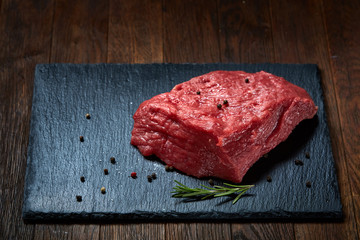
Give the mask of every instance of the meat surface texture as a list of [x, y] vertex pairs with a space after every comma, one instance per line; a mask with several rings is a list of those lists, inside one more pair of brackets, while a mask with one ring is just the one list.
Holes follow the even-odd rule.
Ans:
[[248, 73], [241, 71], [215, 71], [193, 78], [186, 82], [177, 85], [169, 92], [158, 95], [142, 103], [134, 115], [134, 127], [132, 131], [131, 144], [135, 145], [144, 156], [155, 155], [167, 164], [185, 173], [199, 178], [212, 176], [237, 183], [241, 182], [248, 169], [262, 156], [274, 148], [288, 137], [297, 124], [303, 120], [312, 118], [317, 113], [317, 108], [308, 93], [303, 89], [289, 82], [282, 78], [266, 72]]

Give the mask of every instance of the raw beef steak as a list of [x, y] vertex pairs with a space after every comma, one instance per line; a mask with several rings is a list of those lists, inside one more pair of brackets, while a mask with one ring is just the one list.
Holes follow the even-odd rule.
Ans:
[[132, 133], [131, 144], [136, 145], [144, 156], [155, 155], [167, 164], [189, 175], [199, 177], [213, 176], [235, 182], [241, 182], [248, 169], [262, 156], [288, 137], [297, 124], [304, 119], [312, 118], [317, 113], [317, 108], [311, 98], [305, 90], [288, 82], [284, 79], [263, 71], [256, 73], [248, 73], [240, 71], [214, 71], [175, 86], [170, 92], [158, 95], [142, 103], [134, 115], [134, 127]]

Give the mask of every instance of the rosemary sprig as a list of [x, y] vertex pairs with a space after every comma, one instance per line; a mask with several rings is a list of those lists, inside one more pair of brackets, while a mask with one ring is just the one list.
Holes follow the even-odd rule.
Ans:
[[174, 180], [178, 185], [174, 187], [173, 188], [174, 191], [170, 192], [173, 193], [172, 197], [181, 198], [196, 198], [201, 197], [201, 200], [206, 199], [211, 197], [215, 197], [228, 196], [234, 194], [238, 194], [232, 203], [235, 204], [245, 192], [255, 185], [235, 185], [227, 183], [223, 184], [227, 186], [219, 186], [215, 185], [214, 187], [210, 187], [203, 185], [199, 185], [205, 188], [190, 188], [187, 186], [175, 180]]

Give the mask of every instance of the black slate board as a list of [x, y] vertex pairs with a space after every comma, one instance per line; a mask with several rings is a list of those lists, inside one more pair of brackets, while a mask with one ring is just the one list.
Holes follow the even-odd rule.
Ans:
[[[155, 220], [245, 220], [252, 219], [267, 220], [279, 219], [292, 220], [321, 220], [338, 219], [342, 217], [341, 204], [322, 96], [319, 72], [316, 65], [262, 64], [98, 64], [91, 65], [60, 64], [44, 64], [36, 66], [27, 166], [23, 214], [24, 220], [35, 221], [61, 220], [65, 221], [128, 220], [150, 221]], [[207, 179], [200, 180], [177, 172], [166, 172], [163, 163], [155, 158], [145, 159], [136, 148], [130, 145], [130, 140], [133, 123], [132, 116], [141, 102], [163, 92], [169, 91], [177, 84], [213, 70], [243, 70], [250, 72], [264, 70], [285, 78], [289, 81], [307, 90], [319, 108], [317, 116], [298, 125], [289, 138], [270, 153], [268, 158], [263, 158], [255, 164], [245, 177], [244, 183], [255, 184], [242, 199], [233, 206], [229, 197], [200, 201], [172, 198], [170, 192], [175, 179], [191, 187], [197, 187], [201, 184], [207, 184]], [[158, 175], [157, 179], [149, 183], [146, 176], [154, 172]], [[135, 170], [139, 177], [133, 180], [129, 174]], [[303, 166], [294, 165], [296, 158], [304, 162]], [[102, 186], [107, 187], [106, 195], [99, 192]], [[110, 164], [110, 157], [116, 157], [116, 164]], [[76, 195], [82, 195], [82, 202], [76, 201]], [[104, 167], [109, 170], [108, 176], [103, 173]], [[81, 176], [85, 176], [86, 182], [79, 181]], [[79, 141], [79, 135], [84, 136], [84, 142]], [[305, 185], [308, 180], [312, 183], [310, 188]], [[86, 113], [92, 114], [90, 119], [85, 118]], [[310, 152], [310, 159], [306, 158], [305, 152]], [[273, 181], [267, 182], [267, 176], [271, 176]], [[215, 180], [215, 184], [221, 184], [222, 180]]]

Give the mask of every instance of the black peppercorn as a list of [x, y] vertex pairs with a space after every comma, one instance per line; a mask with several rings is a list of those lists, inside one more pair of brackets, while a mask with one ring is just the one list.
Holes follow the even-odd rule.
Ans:
[[108, 175], [108, 169], [104, 169], [104, 174], [107, 175]]
[[197, 91], [196, 94], [199, 95], [200, 95], [200, 91]]
[[306, 187], [310, 188], [311, 186], [311, 182], [309, 181], [306, 182]]
[[224, 100], [223, 103], [225, 105], [229, 104], [228, 103], [228, 100]]
[[271, 176], [267, 176], [267, 182], [272, 182], [272, 180]]
[[220, 109], [222, 108], [222, 105], [221, 104], [217, 104], [217, 108]]
[[306, 151], [305, 156], [308, 160], [310, 157], [310, 156], [309, 152], [307, 152]]
[[174, 170], [173, 166], [166, 165], [165, 168], [165, 170], [169, 172], [169, 171], [173, 171]]
[[148, 182], [152, 182], [152, 176], [151, 175], [147, 175]]
[[84, 138], [85, 137], [81, 136], [79, 138], [81, 142], [84, 142]]
[[116, 158], [112, 157], [111, 156], [110, 161], [113, 165], [114, 164], [116, 163], [115, 159]]
[[209, 179], [208, 182], [211, 186], [214, 186], [214, 181], [211, 179]]
[[85, 177], [83, 176], [81, 176], [80, 179], [81, 182], [85, 182]]
[[156, 173], [152, 173], [151, 175], [152, 179], [156, 179], [157, 177]]
[[82, 196], [78, 195], [77, 194], [76, 198], [78, 202], [81, 202], [82, 200]]
[[247, 77], [245, 80], [245, 83], [249, 83], [249, 79]]
[[302, 166], [303, 166], [303, 162], [300, 160], [295, 160], [295, 165]]

